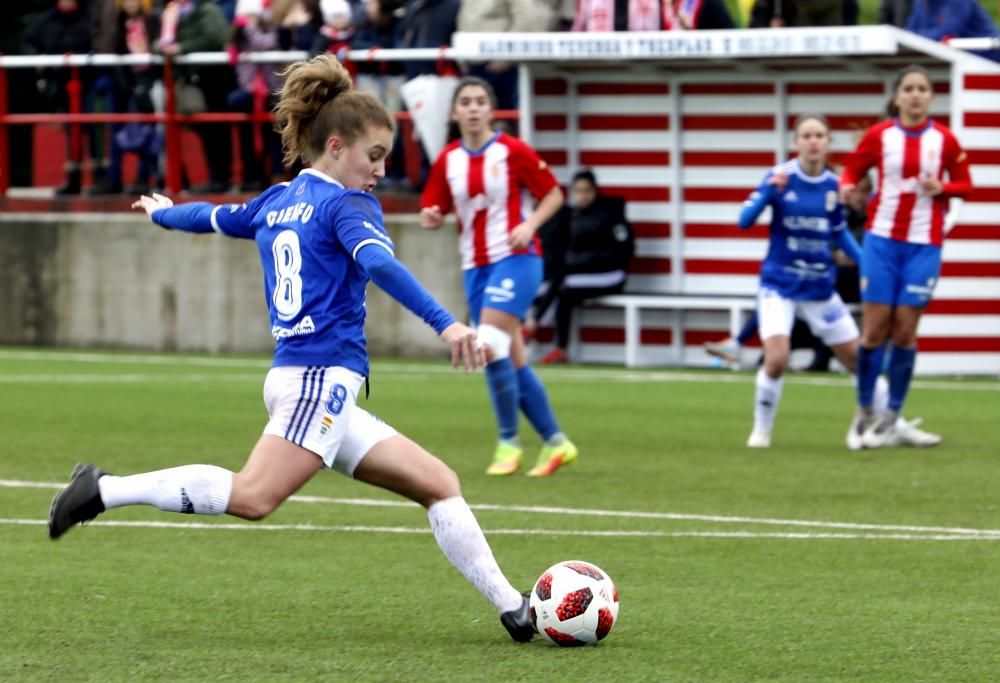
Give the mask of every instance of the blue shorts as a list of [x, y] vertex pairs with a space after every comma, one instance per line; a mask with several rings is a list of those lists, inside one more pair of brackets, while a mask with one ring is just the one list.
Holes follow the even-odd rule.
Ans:
[[893, 307], [901, 305], [923, 308], [929, 303], [934, 289], [938, 281], [941, 267], [941, 246], [909, 243], [869, 234], [864, 237], [861, 270], [861, 295], [864, 302], [886, 304]]
[[543, 276], [543, 261], [539, 256], [531, 254], [519, 254], [505, 258], [498, 262], [484, 266], [463, 271], [464, 283], [472, 326], [478, 325], [482, 308], [490, 308], [504, 312], [523, 320], [528, 312]]

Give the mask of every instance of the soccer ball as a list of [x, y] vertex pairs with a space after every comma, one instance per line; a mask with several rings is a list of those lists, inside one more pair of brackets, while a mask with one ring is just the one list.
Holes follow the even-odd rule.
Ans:
[[536, 582], [530, 594], [529, 602], [531, 618], [538, 633], [554, 644], [561, 646], [579, 646], [596, 643], [607, 636], [617, 619], [619, 608], [617, 589], [608, 574], [595, 565], [584, 561], [574, 560], [559, 563], [546, 570]]

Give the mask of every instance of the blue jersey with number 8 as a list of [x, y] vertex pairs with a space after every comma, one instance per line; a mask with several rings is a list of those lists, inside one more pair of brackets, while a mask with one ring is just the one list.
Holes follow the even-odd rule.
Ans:
[[365, 289], [369, 278], [355, 260], [359, 249], [368, 244], [380, 245], [392, 255], [394, 247], [384, 228], [381, 209], [376, 199], [364, 192], [346, 189], [331, 177], [308, 168], [291, 182], [276, 185], [243, 205], [221, 205], [212, 210], [212, 227], [225, 235], [256, 240], [263, 268], [266, 299], [269, 306], [271, 333], [276, 342], [274, 366], [342, 365], [368, 377], [369, 369], [364, 332], [365, 318]]

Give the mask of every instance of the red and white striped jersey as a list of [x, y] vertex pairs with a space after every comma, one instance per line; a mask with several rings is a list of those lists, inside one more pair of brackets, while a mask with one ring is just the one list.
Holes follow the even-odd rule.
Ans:
[[509, 233], [527, 218], [534, 204], [532, 197], [539, 200], [558, 185], [556, 178], [532, 148], [519, 139], [497, 132], [483, 148], [470, 152], [457, 140], [445, 147], [432, 168], [421, 197], [421, 207], [438, 206], [443, 214], [455, 209], [459, 229], [459, 248], [463, 270], [488, 265], [516, 253], [540, 253], [540, 244], [537, 235], [528, 249], [514, 252], [509, 245]]
[[[904, 126], [896, 119], [884, 121], [869, 128], [856, 149], [847, 159], [841, 180], [842, 184], [856, 184], [872, 166], [877, 167], [879, 178], [877, 190], [868, 209], [866, 229], [879, 236], [912, 243], [942, 245], [943, 227], [950, 197], [967, 195], [972, 189], [967, 156], [949, 128], [930, 120], [915, 129]], [[920, 179], [926, 177], [936, 178], [943, 183], [943, 191], [933, 198], [921, 192]], [[949, 182], [943, 180], [946, 171]]]

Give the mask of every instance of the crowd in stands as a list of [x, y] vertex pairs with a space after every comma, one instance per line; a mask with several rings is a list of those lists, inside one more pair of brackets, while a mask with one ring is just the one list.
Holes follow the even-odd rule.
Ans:
[[[239, 62], [240, 52], [301, 49], [313, 55], [329, 51], [341, 57], [350, 49], [435, 48], [449, 44], [453, 32], [686, 30], [735, 28], [851, 25], [858, 22], [858, 0], [739, 0], [747, 16], [733, 18], [724, 0], [53, 0], [52, 8], [38, 14], [21, 37], [22, 54], [102, 53], [179, 55], [191, 52], [229, 51], [231, 64], [186, 66], [177, 69], [176, 102], [180, 113], [268, 111], [272, 105], [281, 66]], [[85, 127], [86, 144], [73, 144], [67, 134], [67, 177], [57, 194], [80, 194], [85, 176], [90, 179], [89, 194], [133, 193], [159, 185], [162, 135], [153, 124], [132, 123]], [[231, 136], [219, 133], [219, 124], [202, 123], [192, 126], [204, 148], [209, 175], [207, 186], [185, 188], [196, 192], [257, 191], [285, 173], [278, 140], [267, 124], [242, 125], [238, 140], [239, 178], [233, 175], [234, 151]], [[976, 0], [880, 0], [878, 19], [935, 39], [997, 35], [997, 27]], [[159, 65], [82, 69], [83, 111], [154, 112], [165, 106]], [[438, 61], [372, 62], [352, 65], [358, 86], [377, 94], [394, 113], [403, 108], [399, 87], [408, 79], [440, 70]], [[517, 69], [510, 63], [458, 64], [459, 69], [487, 80], [497, 92], [499, 110], [517, 108]], [[68, 112], [68, 69], [41, 69], [37, 79], [39, 95], [49, 112]], [[139, 157], [138, 172], [130, 184], [122, 183], [123, 156], [131, 152]], [[404, 183], [402, 145], [398, 145], [387, 183]]]

